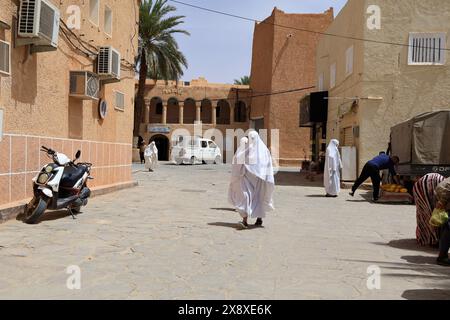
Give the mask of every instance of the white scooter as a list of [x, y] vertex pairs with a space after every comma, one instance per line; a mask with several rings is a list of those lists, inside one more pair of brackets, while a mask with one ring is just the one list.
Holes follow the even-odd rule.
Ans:
[[47, 154], [53, 161], [42, 168], [41, 172], [33, 179], [33, 188], [34, 196], [30, 203], [26, 206], [24, 214], [24, 221], [29, 224], [35, 224], [47, 209], [52, 210], [58, 210], [67, 208], [74, 219], [75, 219], [74, 213], [79, 213], [82, 206], [86, 206], [91, 193], [90, 189], [87, 186], [87, 179], [94, 179], [90, 177], [91, 163], [74, 163], [81, 157], [81, 150], [76, 153], [75, 160], [71, 161], [67, 156], [50, 149], [43, 146], [41, 150]]

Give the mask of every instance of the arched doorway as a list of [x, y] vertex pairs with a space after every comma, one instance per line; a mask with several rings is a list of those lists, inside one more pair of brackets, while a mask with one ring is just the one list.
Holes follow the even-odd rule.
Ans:
[[172, 97], [172, 98], [169, 99], [167, 105], [167, 123], [172, 124], [178, 124], [179, 122], [179, 103], [177, 99]]
[[153, 97], [150, 102], [150, 106], [149, 123], [161, 123], [162, 121], [163, 107], [163, 102], [161, 98], [159, 97]]
[[151, 137], [149, 142], [153, 142], [154, 141], [156, 146], [158, 150], [158, 160], [161, 161], [168, 161], [169, 159], [170, 142], [168, 138], [169, 137], [167, 137], [163, 135], [156, 135]]
[[235, 115], [234, 113], [235, 118], [234, 121], [237, 122], [246, 122], [247, 120], [247, 109], [246, 104], [242, 101], [238, 101], [240, 102], [236, 103], [235, 110]]
[[212, 122], [212, 103], [209, 99], [205, 99], [201, 101], [201, 119], [202, 123], [209, 124], [213, 123]]
[[216, 112], [217, 124], [223, 124], [227, 125], [230, 124], [230, 107], [229, 103], [225, 100], [220, 100], [217, 105]]
[[196, 119], [196, 102], [194, 99], [190, 98], [189, 98], [184, 101], [184, 112], [183, 123], [186, 124], [194, 124]]

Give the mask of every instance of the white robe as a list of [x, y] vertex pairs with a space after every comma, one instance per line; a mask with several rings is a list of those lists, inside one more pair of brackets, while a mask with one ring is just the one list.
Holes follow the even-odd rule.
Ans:
[[229, 201], [236, 209], [242, 217], [259, 218], [265, 218], [268, 211], [274, 210], [273, 201], [274, 181], [271, 154], [256, 132], [249, 133], [250, 142], [246, 144], [246, 138], [241, 139], [241, 144], [236, 153], [233, 160], [231, 183], [230, 183], [228, 195]]
[[329, 144], [327, 148], [326, 155], [324, 173], [324, 184], [327, 195], [337, 196], [340, 191], [340, 169], [342, 169], [342, 164], [340, 154], [338, 149], [339, 141], [335, 139], [332, 139]]
[[147, 147], [144, 152], [145, 162], [145, 168], [153, 171], [155, 168], [158, 162], [158, 150], [154, 142], [147, 146]]

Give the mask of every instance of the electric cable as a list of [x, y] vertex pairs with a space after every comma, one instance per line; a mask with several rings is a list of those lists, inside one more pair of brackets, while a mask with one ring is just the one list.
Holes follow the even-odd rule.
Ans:
[[[393, 42], [356, 37], [330, 33], [312, 30], [279, 24], [266, 21], [261, 21], [256, 19], [234, 14], [229, 13], [204, 7], [199, 6], [184, 2], [176, 0], [169, 0], [169, 1], [189, 7], [208, 12], [212, 13], [226, 16], [247, 21], [254, 22], [260, 24], [265, 24], [287, 29], [316, 34], [327, 36], [340, 38], [358, 41], [389, 45], [396, 46], [412, 48], [414, 45]], [[450, 48], [442, 48], [439, 50], [446, 51], [450, 51]], [[423, 48], [428, 49], [432, 49], [432, 47], [428, 47], [424, 46]]]

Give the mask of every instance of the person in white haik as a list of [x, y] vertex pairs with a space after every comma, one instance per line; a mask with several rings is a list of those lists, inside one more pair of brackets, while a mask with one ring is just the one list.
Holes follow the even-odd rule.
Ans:
[[229, 200], [240, 214], [243, 220], [240, 224], [241, 228], [248, 228], [248, 217], [256, 219], [255, 226], [262, 226], [264, 217], [268, 211], [274, 210], [273, 202], [274, 182], [272, 159], [270, 152], [255, 130], [249, 133], [248, 141], [241, 138], [241, 144], [233, 158], [231, 183], [229, 189]]
[[245, 197], [241, 187], [242, 167], [236, 164], [243, 164], [245, 160], [245, 151], [248, 145], [248, 137], [244, 137], [240, 139], [240, 144], [233, 158], [232, 164], [231, 176], [231, 180], [228, 191], [228, 200], [235, 208], [236, 211], [238, 207], [241, 207], [245, 201]]
[[326, 155], [324, 173], [324, 184], [326, 192], [326, 197], [337, 197], [340, 191], [340, 169], [342, 169], [342, 163], [341, 158], [338, 147], [339, 147], [339, 141], [335, 139], [332, 139], [329, 144], [326, 151]]
[[155, 142], [151, 142], [147, 147], [144, 152], [145, 164], [145, 168], [147, 169], [151, 172], [153, 172], [158, 162], [158, 150], [156, 146]]

